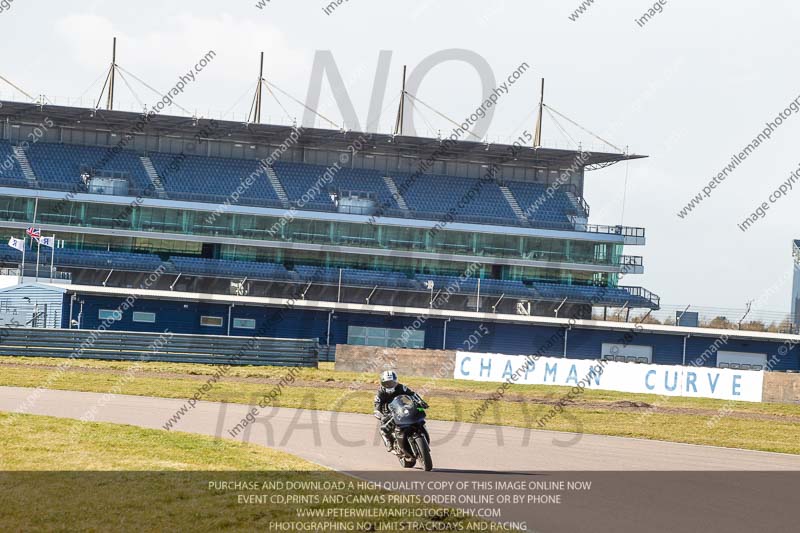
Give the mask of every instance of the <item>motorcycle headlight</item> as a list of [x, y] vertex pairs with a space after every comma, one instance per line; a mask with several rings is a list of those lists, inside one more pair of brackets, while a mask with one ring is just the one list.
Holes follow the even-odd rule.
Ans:
[[403, 409], [403, 414], [406, 415], [408, 415], [409, 414], [409, 410], [406, 408]]

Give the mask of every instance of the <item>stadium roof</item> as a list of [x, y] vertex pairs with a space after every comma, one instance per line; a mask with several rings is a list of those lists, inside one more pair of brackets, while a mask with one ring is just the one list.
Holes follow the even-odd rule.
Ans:
[[[429, 138], [334, 130], [314, 128], [304, 128], [298, 145], [311, 148], [323, 148], [329, 150], [347, 150], [351, 143], [362, 135], [366, 136], [372, 146], [365, 149], [375, 153], [423, 158], [436, 155], [435, 160], [471, 160], [488, 163], [500, 161], [506, 162], [509, 154], [510, 145], [458, 140], [450, 149], [443, 150], [441, 140]], [[142, 114], [131, 112], [1, 101], [0, 119], [6, 121], [37, 124], [47, 116], [59, 126], [91, 128], [125, 135], [142, 118]], [[277, 145], [284, 141], [292, 130], [291, 126], [247, 123], [217, 120], [214, 138], [224, 138], [228, 141], [246, 144], [266, 144]], [[523, 147], [516, 155], [514, 160], [518, 165], [558, 168], [571, 167], [580, 151], [545, 148]], [[167, 135], [193, 135], [211, 123], [210, 119], [198, 119], [191, 117], [158, 114], [153, 116], [143, 130], [147, 133]], [[634, 154], [586, 152], [585, 164], [588, 169], [604, 167], [618, 162], [647, 157]]]

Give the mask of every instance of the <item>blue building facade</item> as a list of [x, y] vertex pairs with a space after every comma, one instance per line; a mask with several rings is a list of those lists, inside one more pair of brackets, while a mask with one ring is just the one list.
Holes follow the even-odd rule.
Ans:
[[[368, 328], [380, 336], [385, 329], [400, 333], [406, 329], [423, 333], [423, 348], [521, 355], [539, 354], [543, 356], [600, 360], [604, 355], [604, 345], [633, 346], [650, 350], [652, 354], [649, 362], [666, 365], [690, 365], [718, 367], [718, 353], [764, 354], [770, 363], [769, 370], [800, 372], [800, 337], [747, 332], [625, 324], [577, 321], [570, 325], [566, 319], [562, 324], [535, 324], [535, 317], [528, 323], [511, 323], [485, 316], [467, 319], [438, 316], [426, 318], [424, 314], [404, 316], [353, 312], [234, 304], [173, 301], [139, 298], [133, 307], [109, 324], [109, 329], [150, 332], [169, 331], [183, 333], [317, 339], [321, 346], [354, 343], [354, 328]], [[104, 322], [102, 311], [112, 311], [122, 306], [125, 298], [93, 295], [65, 295], [64, 304], [73, 308], [64, 310], [63, 316], [81, 316], [81, 329], [95, 329]], [[152, 322], [134, 322], [134, 312], [151, 314]], [[397, 346], [388, 335], [386, 345]]]

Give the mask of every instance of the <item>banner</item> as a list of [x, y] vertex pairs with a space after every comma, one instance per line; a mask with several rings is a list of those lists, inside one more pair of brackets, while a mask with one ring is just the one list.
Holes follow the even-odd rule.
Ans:
[[564, 386], [573, 387], [581, 385], [588, 389], [593, 389], [670, 396], [696, 397], [753, 402], [761, 402], [763, 391], [763, 371], [738, 370], [717, 368], [642, 364], [595, 360], [543, 357], [536, 360], [532, 357], [497, 354], [484, 354], [458, 351], [453, 378], [475, 381]]
[[9, 246], [18, 250], [22, 252], [24, 252], [25, 249], [24, 240], [16, 239], [18, 238], [11, 237], [8, 242]]

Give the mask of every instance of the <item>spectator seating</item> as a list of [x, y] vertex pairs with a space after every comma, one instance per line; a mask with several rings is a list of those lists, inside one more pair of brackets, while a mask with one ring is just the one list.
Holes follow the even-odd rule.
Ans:
[[282, 265], [271, 263], [217, 259], [212, 259], [192, 257], [172, 256], [169, 260], [172, 266], [170, 270], [176, 273], [182, 273], [186, 275], [198, 275], [260, 279], [266, 279], [287, 280], [291, 278], [290, 274]]
[[150, 185], [150, 181], [136, 153], [129, 150], [122, 150], [114, 153], [110, 147], [89, 146], [39, 142], [30, 144], [26, 152], [30, 164], [41, 185], [45, 188], [49, 186], [61, 189], [71, 189], [77, 184], [81, 184], [81, 168], [89, 168], [99, 171], [124, 173], [130, 180], [130, 184], [134, 192], [142, 191]]
[[506, 185], [515, 197], [527, 219], [533, 223], [551, 227], [567, 227], [572, 225], [567, 214], [575, 209], [565, 193], [559, 190], [551, 197], [547, 195], [547, 188], [544, 184], [523, 182], [507, 182]]
[[[498, 219], [517, 219], [515, 215], [496, 183], [492, 182], [482, 182], [477, 179], [432, 175], [425, 175], [417, 178], [403, 195], [409, 209], [422, 213], [429, 213], [441, 215], [452, 210], [456, 217], [482, 217]], [[396, 177], [394, 181], [402, 183], [406, 177]]]
[[8, 141], [0, 140], [0, 185], [3, 184], [13, 186], [25, 186], [26, 180], [12, 147]]
[[[259, 161], [251, 160], [158, 153], [148, 153], [150, 158], [170, 198], [205, 201], [217, 201], [229, 198], [238, 189], [237, 203], [256, 203], [260, 200], [279, 201]], [[254, 180], [250, 179], [247, 185], [250, 175], [256, 176]]]

